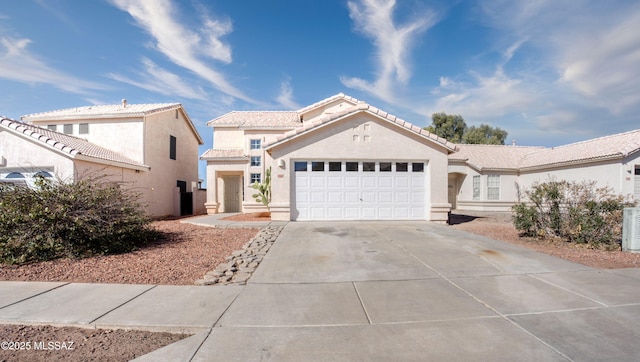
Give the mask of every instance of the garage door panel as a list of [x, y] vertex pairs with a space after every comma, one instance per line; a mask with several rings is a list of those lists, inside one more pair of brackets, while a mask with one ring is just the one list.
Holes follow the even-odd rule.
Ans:
[[378, 171], [364, 172], [361, 161], [358, 171], [346, 171], [346, 167], [339, 171], [296, 171], [294, 180], [295, 190], [295, 207], [298, 211], [297, 220], [389, 220], [424, 219], [426, 214], [425, 204], [427, 200], [425, 173], [417, 172], [389, 171], [380, 171], [379, 163], [375, 166]]
[[378, 178], [378, 184], [379, 188], [391, 188], [394, 186], [393, 183], [393, 177], [389, 176], [382, 176]]
[[376, 198], [376, 192], [372, 191], [364, 191], [362, 192], [361, 193], [361, 199], [363, 203], [374, 203], [377, 201]]
[[360, 193], [357, 191], [345, 191], [344, 193], [345, 203], [358, 203], [360, 200]]
[[336, 220], [343, 219], [342, 210], [344, 210], [340, 207], [328, 207], [327, 210], [327, 219], [331, 219]]
[[409, 201], [410, 195], [409, 197], [409, 192], [403, 191], [398, 191], [394, 193], [394, 201], [397, 203], [408, 203]]
[[326, 187], [325, 177], [323, 176], [311, 176], [310, 179], [310, 186], [314, 188], [319, 188], [319, 187], [323, 188]]
[[327, 193], [327, 202], [330, 204], [340, 204], [344, 202], [343, 198], [344, 192], [342, 191], [330, 191], [328, 192]]
[[378, 193], [378, 201], [381, 203], [389, 203], [393, 202], [393, 192], [389, 191], [382, 191]]
[[327, 177], [327, 187], [332, 189], [337, 188], [342, 189], [343, 187], [343, 178], [339, 176], [336, 176], [332, 175]]
[[393, 214], [393, 208], [391, 207], [379, 207], [378, 210], [378, 218], [381, 219], [392, 219], [394, 215]]
[[410, 184], [409, 178], [406, 176], [398, 176], [394, 178], [394, 186], [397, 188], [408, 188]]
[[375, 188], [376, 186], [376, 177], [374, 176], [362, 176], [361, 179], [361, 184], [363, 188]]
[[368, 220], [376, 219], [376, 208], [374, 207], [363, 207], [361, 208], [362, 212], [362, 219], [370, 219]]
[[310, 201], [312, 204], [325, 203], [326, 197], [326, 193], [323, 191], [313, 191], [309, 193], [310, 195]]
[[360, 187], [360, 178], [357, 176], [345, 176], [344, 179], [345, 187], [348, 188], [356, 188]]

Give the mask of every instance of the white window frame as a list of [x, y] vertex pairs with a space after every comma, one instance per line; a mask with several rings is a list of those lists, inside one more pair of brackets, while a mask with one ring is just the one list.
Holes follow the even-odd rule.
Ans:
[[472, 188], [473, 194], [472, 199], [475, 200], [480, 200], [480, 192], [481, 188], [480, 183], [481, 178], [480, 175], [477, 175], [473, 176]]
[[261, 165], [261, 156], [251, 156], [250, 161], [250, 166], [253, 167], [260, 167]]
[[251, 139], [250, 142], [250, 149], [253, 150], [257, 150], [261, 149], [261, 139]]
[[500, 200], [500, 175], [487, 175], [487, 200]]
[[259, 183], [261, 182], [261, 174], [259, 173], [251, 173], [250, 176], [250, 185], [256, 183], [256, 182]]

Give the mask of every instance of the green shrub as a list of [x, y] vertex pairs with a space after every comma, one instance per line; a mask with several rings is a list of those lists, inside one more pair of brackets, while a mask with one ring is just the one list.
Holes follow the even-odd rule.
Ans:
[[514, 205], [512, 209], [514, 226], [525, 236], [541, 237], [554, 236], [560, 237], [572, 242], [589, 244], [595, 246], [617, 247], [622, 235], [622, 216], [623, 208], [635, 205], [633, 201], [620, 195], [615, 195], [609, 187], [597, 188], [595, 182], [571, 183], [564, 181], [550, 181], [550, 182], [534, 184], [531, 190], [527, 190], [524, 194], [525, 201]]
[[80, 258], [96, 255], [127, 252], [157, 237], [157, 232], [151, 228], [143, 207], [138, 201], [139, 195], [107, 180], [105, 176], [85, 178], [73, 183], [66, 183], [62, 181], [39, 178], [33, 188], [22, 185], [8, 184], [0, 184], [0, 262], [12, 264], [48, 260], [65, 257]]

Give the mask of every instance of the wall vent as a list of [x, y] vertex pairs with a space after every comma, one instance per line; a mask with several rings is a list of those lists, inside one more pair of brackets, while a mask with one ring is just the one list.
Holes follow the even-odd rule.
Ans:
[[640, 208], [624, 208], [623, 215], [623, 227], [622, 246], [622, 250], [636, 253], [640, 253]]

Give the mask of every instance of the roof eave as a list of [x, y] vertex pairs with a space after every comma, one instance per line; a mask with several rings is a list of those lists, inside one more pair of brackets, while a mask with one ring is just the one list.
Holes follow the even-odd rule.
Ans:
[[98, 158], [81, 154], [82, 153], [78, 153], [72, 157], [73, 159], [83, 161], [101, 164], [111, 166], [130, 169], [138, 171], [150, 171], [151, 167], [147, 165], [141, 164], [134, 164], [117, 161]]

